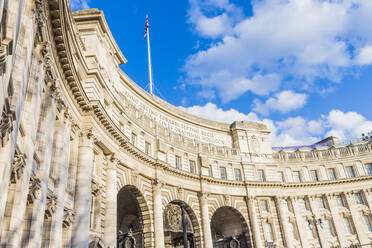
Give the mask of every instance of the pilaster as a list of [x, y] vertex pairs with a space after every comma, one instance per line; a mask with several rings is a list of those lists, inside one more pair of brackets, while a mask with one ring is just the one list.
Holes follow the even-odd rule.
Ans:
[[152, 185], [153, 187], [153, 200], [154, 226], [154, 230], [155, 248], [164, 248], [165, 243], [164, 242], [164, 237], [163, 216], [163, 212], [162, 203], [161, 190], [163, 183], [159, 181], [154, 181]]
[[209, 216], [208, 199], [208, 194], [204, 193], [200, 193], [199, 196], [199, 200], [201, 212], [203, 232], [204, 242], [204, 247], [207, 248], [213, 248], [213, 244], [211, 230], [211, 226]]

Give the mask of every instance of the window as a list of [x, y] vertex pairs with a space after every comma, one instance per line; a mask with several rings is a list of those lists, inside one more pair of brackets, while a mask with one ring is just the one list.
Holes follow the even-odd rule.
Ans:
[[279, 179], [280, 182], [284, 182], [284, 175], [283, 171], [279, 171], [278, 173]]
[[152, 154], [151, 153], [151, 144], [149, 142], [145, 142], [145, 153], [148, 155]]
[[372, 163], [368, 163], [370, 164], [366, 164], [367, 175], [370, 176], [372, 175]]
[[350, 178], [354, 178], [355, 176], [355, 172], [353, 166], [347, 166], [346, 169], [347, 173], [347, 177]]
[[356, 202], [358, 204], [364, 204], [364, 202], [362, 194], [359, 192], [355, 194]]
[[271, 242], [269, 241], [273, 241], [273, 234], [271, 224], [267, 222], [265, 222], [263, 227], [264, 231], [264, 236], [266, 241]]
[[288, 225], [290, 237], [291, 240], [295, 240], [297, 239], [296, 236], [295, 228], [293, 223], [291, 222], [289, 222]]
[[94, 205], [95, 197], [93, 196], [91, 197], [90, 208], [90, 227], [91, 229], [95, 228], [95, 206], [94, 208], [95, 203]]
[[181, 166], [181, 157], [176, 155], [175, 158], [175, 166], [178, 170]]
[[134, 145], [136, 145], [137, 139], [137, 135], [134, 133], [132, 133], [131, 136], [131, 143]]
[[301, 210], [307, 210], [307, 207], [306, 202], [304, 198], [300, 199], [299, 198], [298, 202]]
[[336, 201], [338, 206], [341, 207], [345, 207], [344, 201], [342, 195], [336, 195]]
[[333, 232], [332, 225], [329, 219], [324, 219], [322, 223], [323, 227], [328, 235], [331, 236], [333, 236]]
[[213, 177], [213, 172], [212, 165], [209, 165], [208, 172], [210, 177]]
[[221, 179], [226, 180], [227, 178], [226, 168], [224, 167], [220, 167], [220, 173]]
[[311, 179], [313, 182], [318, 182], [319, 181], [317, 171], [316, 170], [312, 170], [310, 171]]
[[293, 182], [298, 183], [302, 182], [301, 181], [300, 172], [298, 171], [293, 171], [292, 175], [293, 177]]
[[349, 234], [353, 234], [353, 229], [349, 218], [343, 218], [344, 225], [346, 230]]
[[323, 208], [325, 208], [325, 205], [323, 197], [317, 197], [316, 199], [318, 206], [318, 207], [322, 209]]
[[328, 170], [329, 180], [336, 180], [337, 179], [336, 174], [335, 168], [329, 168]]
[[190, 168], [190, 173], [191, 173], [195, 174], [196, 172], [196, 165], [195, 161], [191, 160], [189, 160]]
[[372, 226], [370, 217], [366, 215], [363, 215], [363, 220], [365, 224], [366, 228], [366, 229], [368, 232], [372, 232]]
[[306, 225], [306, 229], [309, 237], [311, 238], [315, 238], [314, 232], [313, 227], [314, 229], [314, 226], [312, 222], [308, 220]]
[[257, 170], [258, 181], [263, 182], [265, 181], [265, 177], [264, 172], [263, 170]]
[[267, 200], [260, 200], [259, 202], [260, 206], [260, 210], [262, 211], [269, 212], [268, 209]]
[[241, 170], [239, 169], [234, 168], [234, 173], [236, 182], [237, 181], [242, 181], [242, 179]]

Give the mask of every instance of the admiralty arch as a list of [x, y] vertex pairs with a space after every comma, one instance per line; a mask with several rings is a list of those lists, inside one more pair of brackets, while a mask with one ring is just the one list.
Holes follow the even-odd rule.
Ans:
[[113, 38], [102, 11], [91, 9], [72, 12], [67, 0], [0, 0], [0, 110], [0, 247], [91, 247], [154, 247], [158, 248], [183, 247], [266, 247], [307, 248], [364, 247], [372, 242], [372, 140], [342, 143], [334, 136], [309, 146], [273, 148], [270, 139], [270, 130], [263, 124], [252, 122], [219, 123], [190, 115], [143, 90], [118, 67], [127, 60]]

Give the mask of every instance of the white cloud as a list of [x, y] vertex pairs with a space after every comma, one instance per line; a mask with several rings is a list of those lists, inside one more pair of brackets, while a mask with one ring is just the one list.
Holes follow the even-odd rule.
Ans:
[[366, 46], [362, 48], [359, 53], [356, 57], [355, 60], [357, 64], [365, 65], [367, 64], [371, 64], [372, 62], [372, 46]]
[[324, 117], [327, 123], [327, 126], [331, 129], [325, 134], [328, 136], [336, 136], [342, 139], [347, 139], [361, 137], [361, 133], [366, 133], [372, 131], [372, 121], [367, 120], [361, 115], [355, 112], [343, 112], [339, 110], [331, 110], [328, 116]]
[[307, 96], [306, 94], [302, 94], [293, 92], [294, 91], [286, 90], [288, 91], [283, 91], [275, 95], [275, 97], [271, 97], [264, 103], [257, 99], [253, 100], [255, 105], [253, 110], [259, 113], [266, 115], [272, 110], [278, 111], [282, 113], [286, 113], [292, 110], [296, 110], [301, 108], [306, 104]]
[[73, 11], [81, 9], [86, 9], [90, 8], [89, 5], [90, 0], [70, 0], [70, 7]]
[[[313, 82], [317, 79], [325, 79], [333, 81], [340, 81], [346, 73], [351, 72], [356, 65], [372, 64], [372, 14], [372, 0], [341, 0], [337, 1], [319, 0], [271, 0], [253, 1], [253, 16], [234, 18], [231, 13], [239, 12], [238, 7], [227, 0], [218, 1], [190, 0], [189, 20], [201, 36], [215, 38], [207, 49], [199, 51], [188, 57], [183, 68], [186, 74], [187, 83], [217, 90], [220, 97], [226, 102], [237, 98], [248, 91], [257, 94], [279, 90], [280, 81], [291, 78], [304, 84]], [[269, 84], [258, 84], [253, 88], [251, 84], [257, 76], [265, 77], [276, 74], [275, 87]], [[226, 92], [227, 86], [230, 92]]]
[[267, 125], [272, 131], [271, 135], [272, 145], [277, 146], [309, 145], [329, 136], [335, 136], [341, 139], [351, 139], [361, 137], [361, 134], [372, 130], [372, 122], [356, 112], [344, 112], [340, 110], [332, 110], [326, 115], [319, 116], [319, 119], [312, 120], [308, 120], [300, 116], [295, 117], [291, 117], [281, 121], [275, 121], [268, 119], [262, 119], [261, 121], [253, 111], [247, 114], [242, 113], [234, 109], [224, 110], [212, 103], [208, 103], [203, 106], [179, 107], [183, 110], [191, 114], [199, 116], [208, 119], [226, 123], [231, 123], [235, 121], [252, 121], [261, 122]]
[[201, 106], [197, 105], [189, 107], [185, 107], [179, 106], [182, 110], [191, 114], [211, 120], [227, 123], [231, 123], [235, 121], [258, 121], [258, 118], [255, 113], [252, 112], [248, 114], [244, 114], [234, 109], [226, 110], [217, 107], [217, 105], [210, 102], [203, 106]]

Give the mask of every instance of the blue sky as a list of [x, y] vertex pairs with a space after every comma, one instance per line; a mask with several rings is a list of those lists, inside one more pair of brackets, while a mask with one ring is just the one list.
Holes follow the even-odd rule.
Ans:
[[345, 139], [357, 138], [364, 132], [372, 131], [372, 113], [371, 109], [372, 73], [372, 0], [341, 0], [337, 1], [325, 0], [199, 0], [125, 1], [71, 0], [71, 7], [75, 10], [83, 8], [96, 8], [103, 10], [112, 32], [119, 46], [129, 62], [120, 68], [141, 86], [145, 87], [148, 83], [146, 43], [143, 38], [144, 32], [145, 14], [149, 13], [152, 58], [154, 81], [164, 99], [188, 112], [207, 118], [230, 123], [235, 119], [265, 122], [273, 131], [272, 135], [273, 145], [286, 145], [309, 144], [328, 136], [333, 135]]

